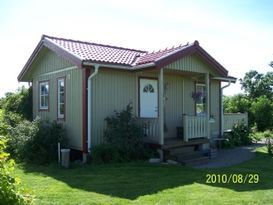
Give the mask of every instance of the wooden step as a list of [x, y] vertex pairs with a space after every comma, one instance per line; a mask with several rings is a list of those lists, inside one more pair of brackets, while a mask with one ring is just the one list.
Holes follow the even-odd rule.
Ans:
[[178, 147], [170, 149], [169, 150], [169, 154], [171, 155], [184, 154], [193, 153], [195, 148], [194, 146], [189, 146], [185, 147]]
[[198, 165], [207, 163], [209, 160], [209, 156], [205, 156], [201, 153], [199, 152], [195, 152], [195, 153], [187, 155], [181, 154], [183, 155], [179, 154], [181, 155], [176, 155], [176, 159], [177, 161], [182, 163], [182, 164], [191, 166], [192, 165]]
[[163, 150], [166, 150], [179, 147], [185, 147], [199, 145], [209, 143], [209, 140], [207, 139], [195, 139], [187, 141], [178, 140], [174, 140], [170, 139], [167, 141], [166, 139], [166, 142], [162, 147]]

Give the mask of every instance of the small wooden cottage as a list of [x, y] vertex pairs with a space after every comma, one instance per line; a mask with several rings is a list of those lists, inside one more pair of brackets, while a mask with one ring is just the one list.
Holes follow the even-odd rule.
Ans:
[[114, 110], [118, 111], [124, 109], [128, 103], [132, 103], [134, 114], [142, 121], [149, 125], [145, 131], [147, 135], [147, 140], [163, 147], [169, 140], [182, 134], [184, 143], [196, 139], [208, 139], [213, 135], [219, 135], [223, 129], [223, 116], [221, 103], [222, 95], [221, 81], [232, 83], [237, 80], [233, 77], [228, 76], [228, 71], [203, 49], [197, 41], [193, 43], [154, 52], [150, 52], [138, 50], [54, 37], [43, 35], [40, 41], [17, 78], [21, 82], [31, 82], [33, 87], [33, 116], [39, 116], [43, 119], [56, 120], [63, 123], [68, 132], [70, 141], [70, 148], [82, 151], [85, 154], [92, 150], [92, 147], [103, 142], [103, 135], [106, 117], [112, 115]]

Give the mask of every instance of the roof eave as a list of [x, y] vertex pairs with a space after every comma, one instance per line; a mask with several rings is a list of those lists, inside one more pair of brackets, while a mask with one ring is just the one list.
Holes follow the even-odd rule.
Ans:
[[22, 70], [17, 77], [17, 80], [20, 82], [28, 82], [28, 80], [24, 79], [24, 76], [27, 71], [35, 58], [38, 54], [40, 50], [41, 50], [43, 46], [43, 42], [42, 39], [41, 39], [32, 53], [28, 60], [24, 66]]
[[201, 47], [197, 41], [195, 41], [193, 45], [191, 45], [188, 47], [173, 53], [170, 55], [165, 56], [162, 58], [156, 60], [155, 63], [156, 68], [160, 69], [181, 58], [185, 56], [193, 53], [197, 53], [199, 55], [218, 72], [221, 76], [226, 77], [227, 77], [228, 73], [228, 71], [219, 63], [210, 55]]
[[38, 44], [29, 58], [27, 62], [20, 73], [17, 78], [19, 82], [27, 82], [31, 80], [25, 79], [24, 78], [24, 77], [26, 73], [29, 69], [34, 60], [37, 56], [41, 50], [44, 46], [48, 48], [57, 54], [61, 56], [69, 61], [73, 64], [80, 68], [82, 68], [82, 60], [76, 56], [69, 52], [68, 52], [60, 47], [56, 44], [46, 39], [47, 36], [44, 36], [44, 34]]

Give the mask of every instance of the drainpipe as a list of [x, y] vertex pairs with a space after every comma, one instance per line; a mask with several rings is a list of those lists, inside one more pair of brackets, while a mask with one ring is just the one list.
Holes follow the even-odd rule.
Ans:
[[223, 86], [221, 89], [221, 137], [223, 137], [224, 131], [224, 113], [223, 98], [223, 90], [231, 85], [231, 80], [229, 80], [227, 85]]
[[92, 118], [91, 112], [92, 110], [92, 87], [91, 89], [92, 82], [92, 78], [96, 76], [94, 75], [97, 75], [99, 67], [99, 65], [97, 64], [92, 65], [95, 67], [95, 71], [88, 77], [88, 101], [87, 99], [88, 107], [87, 111], [88, 113], [88, 121], [87, 119], [88, 127], [88, 134], [87, 132], [88, 140], [88, 151], [90, 154], [91, 150], [91, 130], [92, 122], [91, 124]]

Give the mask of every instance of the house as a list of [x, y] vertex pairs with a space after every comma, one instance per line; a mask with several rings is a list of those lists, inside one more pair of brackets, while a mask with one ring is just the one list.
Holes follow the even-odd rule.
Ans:
[[207, 143], [207, 141], [200, 142], [200, 139], [208, 139], [213, 135], [219, 135], [223, 130], [222, 93], [221, 82], [235, 83], [236, 79], [228, 75], [228, 71], [201, 47], [197, 40], [193, 43], [154, 52], [145, 51], [54, 37], [43, 35], [40, 41], [17, 78], [21, 82], [31, 82], [33, 87], [33, 116], [39, 116], [43, 119], [56, 120], [64, 124], [68, 132], [71, 148], [82, 152], [85, 156], [94, 146], [103, 142], [103, 134], [106, 123], [104, 119], [115, 111], [123, 110], [128, 103], [132, 103], [134, 113], [143, 122], [149, 125], [145, 131], [149, 141], [164, 147], [169, 140], [180, 134], [184, 137], [183, 141], [188, 142], [198, 138], [200, 143]]

